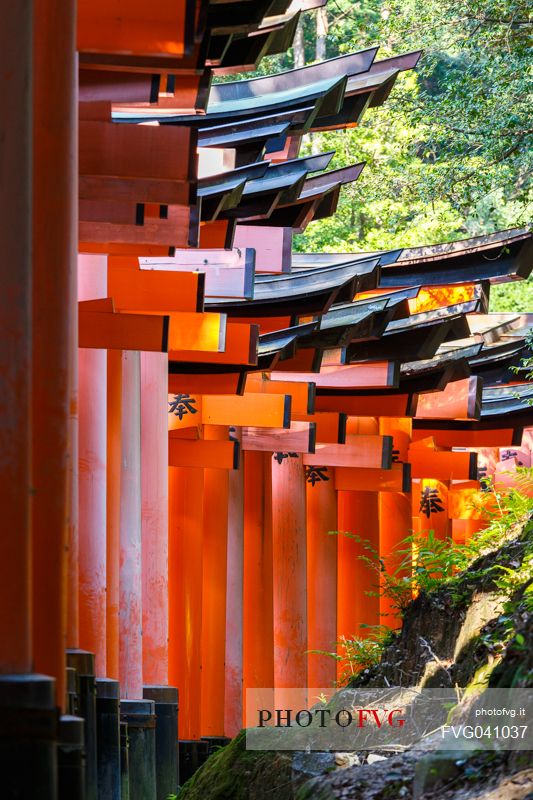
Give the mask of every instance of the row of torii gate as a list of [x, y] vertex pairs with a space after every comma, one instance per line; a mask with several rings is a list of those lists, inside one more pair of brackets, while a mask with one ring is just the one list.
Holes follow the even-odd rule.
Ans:
[[167, 798], [214, 746], [241, 730], [246, 688], [327, 687], [337, 678], [335, 661], [308, 651], [333, 649], [341, 637], [362, 634], [361, 625], [395, 624], [389, 601], [373, 595], [375, 575], [360, 559], [361, 543], [330, 531], [347, 531], [367, 539], [385, 562], [411, 530], [462, 540], [487, 523], [495, 493], [516, 485], [516, 469], [531, 464], [533, 446], [532, 387], [523, 369], [531, 314], [488, 315], [490, 284], [528, 277], [533, 265], [531, 234], [526, 230], [507, 231], [452, 244], [373, 253], [291, 254], [292, 234], [335, 212], [341, 187], [357, 179], [364, 165], [327, 171], [332, 154], [299, 156], [303, 134], [355, 125], [370, 108], [383, 104], [401, 71], [416, 66], [419, 52], [376, 61], [377, 47], [272, 77], [210, 85], [211, 76], [253, 69], [262, 57], [288, 49], [300, 16], [323, 4], [314, 0], [138, 2], [23, 0], [5, 10], [0, 42], [2, 94], [0, 211], [2, 252], [0, 437], [4, 523], [0, 547], [0, 757], [7, 797]]

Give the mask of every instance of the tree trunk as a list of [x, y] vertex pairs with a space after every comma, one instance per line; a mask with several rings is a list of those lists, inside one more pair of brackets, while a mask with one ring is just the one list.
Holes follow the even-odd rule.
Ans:
[[303, 67], [305, 64], [304, 32], [303, 25], [303, 18], [300, 17], [296, 31], [293, 44], [294, 66], [295, 69]]
[[316, 60], [321, 61], [326, 59], [326, 54], [327, 40], [329, 25], [326, 7], [317, 8], [316, 35]]

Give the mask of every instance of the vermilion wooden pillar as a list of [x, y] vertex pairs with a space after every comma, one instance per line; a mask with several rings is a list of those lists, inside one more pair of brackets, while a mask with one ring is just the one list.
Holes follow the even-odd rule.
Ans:
[[[204, 496], [206, 500], [203, 507], [203, 555], [202, 560], [203, 578], [202, 615], [202, 655], [201, 726], [202, 735], [211, 736], [224, 736], [224, 697], [225, 665], [226, 615], [226, 582], [228, 499], [228, 470], [214, 469], [204, 469]], [[227, 438], [228, 429], [223, 426], [205, 426], [205, 436], [211, 438], [218, 429]]]
[[[307, 507], [307, 575], [308, 597], [308, 649], [335, 652], [337, 636], [337, 536], [328, 534], [337, 530], [337, 502], [332, 468], [321, 468], [320, 473], [308, 466], [306, 487]], [[333, 659], [324, 655], [310, 654], [308, 662], [308, 682], [310, 687], [331, 687], [336, 677], [336, 667]]]
[[274, 684], [276, 688], [307, 687], [307, 569], [306, 546], [306, 502], [304, 469], [301, 455], [279, 454], [280, 464], [274, 456], [272, 466], [272, 522], [273, 570], [274, 657]]
[[[244, 456], [244, 576], [243, 599], [243, 678], [245, 690], [249, 688], [272, 688], [274, 684], [274, 663], [273, 614], [272, 593], [273, 589], [271, 477], [272, 453], [245, 451]], [[265, 703], [272, 701], [270, 697], [265, 699]]]
[[451, 535], [451, 525], [448, 515], [448, 483], [434, 479], [423, 479], [412, 485], [416, 486], [413, 492], [413, 527], [416, 532], [421, 533], [433, 531], [436, 538], [443, 539]]
[[107, 588], [106, 597], [107, 604], [106, 613], [106, 647], [107, 677], [115, 680], [119, 680], [119, 592], [120, 564], [120, 528], [122, 437], [122, 352], [118, 350], [108, 350], [107, 355], [107, 451], [106, 514], [107, 536], [106, 561]]
[[0, 670], [2, 674], [31, 672], [32, 666], [30, 568], [30, 498], [31, 488], [30, 459], [31, 435], [31, 348], [32, 342], [31, 297], [32, 274], [31, 265], [32, 223], [31, 208], [32, 166], [32, 45], [33, 3], [22, 0], [4, 7], [0, 29], [0, 92], [2, 99], [2, 113], [0, 121], [0, 161], [2, 178], [0, 184], [0, 243], [2, 255], [0, 262], [1, 291], [0, 296], [0, 373], [2, 381], [0, 396], [0, 497], [3, 519], [3, 534], [0, 539]]
[[179, 688], [180, 706], [180, 739], [198, 739], [201, 734], [201, 639], [202, 617], [202, 566], [203, 532], [204, 470], [200, 468], [170, 467], [169, 473], [169, 683]]
[[[80, 348], [79, 355], [79, 547], [79, 631], [80, 647], [94, 653], [97, 678], [106, 675], [106, 465], [107, 443], [106, 435], [107, 401], [107, 359], [105, 350]], [[89, 300], [105, 297], [107, 290], [107, 260], [105, 256], [81, 254], [78, 259], [79, 300]]]
[[143, 680], [144, 684], [168, 684], [168, 356], [164, 353], [141, 353], [141, 423], [142, 533]]
[[[67, 605], [67, 551], [69, 527], [69, 463], [72, 458], [70, 420], [71, 391], [70, 368], [77, 350], [77, 296], [76, 292], [77, 206], [77, 69], [75, 37], [76, 5], [66, 0], [35, 0], [34, 45], [33, 248], [33, 426], [36, 433], [32, 438], [33, 480], [33, 571], [34, 659], [36, 671], [56, 677], [56, 703], [65, 708], [65, 660]], [[17, 124], [8, 117], [8, 124]]]
[[340, 533], [338, 539], [338, 637], [365, 636], [365, 629], [361, 625], [379, 625], [379, 597], [367, 594], [378, 590], [378, 574], [358, 557], [362, 555], [372, 557], [372, 554], [353, 538], [342, 534], [347, 532], [355, 535], [368, 542], [375, 550], [379, 552], [379, 516], [377, 492], [338, 491], [338, 528]]
[[[236, 469], [228, 472], [228, 535], [227, 558], [225, 673], [225, 688], [224, 731], [226, 736], [234, 737], [243, 726], [243, 583], [244, 561], [244, 473], [242, 464]], [[240, 437], [240, 429], [236, 430], [235, 436]]]
[[119, 623], [119, 671], [122, 697], [129, 699], [142, 699], [143, 676], [142, 671], [142, 618], [141, 531], [141, 465], [140, 461], [141, 437], [140, 352], [124, 351], [122, 355], [122, 420], [121, 433], [122, 445], [120, 491], [120, 560]]
[[[406, 549], [408, 545], [401, 545], [402, 541], [412, 534], [412, 499], [410, 493], [388, 492], [379, 492], [379, 551], [388, 572], [393, 573], [403, 558], [399, 552]], [[411, 439], [412, 427], [412, 420], [408, 418], [398, 418], [386, 417], [379, 420], [379, 435], [389, 435], [393, 437], [393, 461], [405, 463], [408, 459], [408, 451]], [[380, 601], [380, 614], [382, 623], [394, 627], [400, 625], [400, 618], [398, 612], [392, 608], [391, 600], [386, 596], [381, 596]]]

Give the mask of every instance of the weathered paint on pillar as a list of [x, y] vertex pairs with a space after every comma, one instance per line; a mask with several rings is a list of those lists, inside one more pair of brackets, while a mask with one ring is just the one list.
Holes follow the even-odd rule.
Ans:
[[120, 495], [120, 577], [119, 608], [119, 671], [122, 697], [129, 699], [142, 699], [143, 676], [142, 671], [142, 613], [141, 536], [141, 466], [140, 462], [141, 436], [140, 352], [124, 351], [122, 355], [122, 424], [121, 429], [122, 449]]
[[[306, 467], [307, 526], [307, 574], [308, 596], [308, 650], [335, 652], [337, 639], [337, 536], [329, 533], [337, 531], [337, 499], [334, 486], [333, 469], [325, 467], [320, 468]], [[336, 663], [331, 657], [310, 653], [308, 662], [309, 686], [318, 688], [332, 686], [336, 676]]]
[[[243, 584], [244, 562], [244, 471], [241, 463], [238, 469], [230, 470], [228, 474], [228, 529], [226, 607], [226, 635], [225, 658], [224, 730], [225, 736], [234, 737], [243, 726]], [[234, 436], [240, 438], [240, 432], [238, 428]]]
[[106, 647], [107, 677], [115, 680], [119, 680], [119, 614], [120, 544], [120, 526], [122, 439], [122, 351], [110, 349], [107, 353], [107, 475], [106, 514], [107, 536], [106, 559], [107, 590], [106, 595]]
[[201, 734], [201, 653], [203, 518], [204, 472], [203, 468], [170, 467], [169, 472], [169, 680], [171, 685], [178, 687], [180, 700], [180, 739], [198, 739]]
[[65, 660], [67, 605], [67, 553], [69, 528], [69, 469], [72, 459], [70, 418], [71, 395], [70, 368], [77, 351], [77, 170], [77, 106], [76, 5], [66, 0], [37, 0], [35, 4], [34, 57], [33, 238], [33, 421], [32, 458], [34, 496], [32, 509], [34, 577], [33, 584], [33, 637], [35, 670], [56, 678], [56, 701], [63, 709], [65, 704]]
[[0, 500], [4, 535], [0, 537], [0, 669], [1, 674], [30, 672], [32, 667], [30, 569], [30, 506], [31, 486], [30, 463], [31, 431], [31, 253], [32, 231], [31, 196], [32, 178], [32, 34], [33, 2], [21, 1], [4, 5], [0, 30], [0, 95], [2, 99], [2, 114], [0, 120], [0, 215], [0, 248], [2, 255], [0, 262], [0, 370], [2, 389], [0, 393]]
[[[106, 673], [106, 462], [107, 363], [106, 350], [79, 348], [79, 355], [79, 541], [79, 629], [80, 647], [94, 653], [97, 677], [104, 677]], [[105, 297], [107, 292], [107, 256], [81, 254], [78, 258], [78, 295], [80, 300], [90, 300]]]
[[272, 529], [273, 551], [273, 602], [274, 624], [274, 683], [277, 688], [307, 687], [307, 569], [306, 546], [306, 502], [304, 469], [301, 455], [274, 454], [272, 466]]
[[168, 358], [167, 353], [141, 352], [141, 430], [142, 530], [143, 672], [144, 684], [166, 685], [168, 681]]

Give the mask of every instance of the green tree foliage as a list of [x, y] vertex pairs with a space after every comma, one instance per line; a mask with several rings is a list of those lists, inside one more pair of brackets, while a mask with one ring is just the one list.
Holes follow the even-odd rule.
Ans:
[[[530, 112], [532, 99], [531, 32], [533, 17], [528, 0], [328, 0], [327, 9], [328, 30], [326, 56], [331, 57], [380, 43], [378, 59], [422, 48], [423, 56], [416, 71], [401, 75], [384, 107], [367, 111], [360, 126], [344, 131], [315, 134], [304, 143], [303, 151], [337, 150], [333, 168], [364, 160], [367, 164], [357, 184], [343, 188], [336, 216], [312, 224], [295, 240], [298, 251], [351, 251], [428, 244], [468, 237], [530, 223], [533, 204], [531, 153], [533, 126]], [[493, 287], [490, 310], [508, 311], [533, 310], [533, 286], [532, 282]], [[316, 14], [302, 15], [306, 64], [314, 61], [316, 54]], [[295, 54], [289, 53], [261, 63], [261, 74], [292, 68]]]

